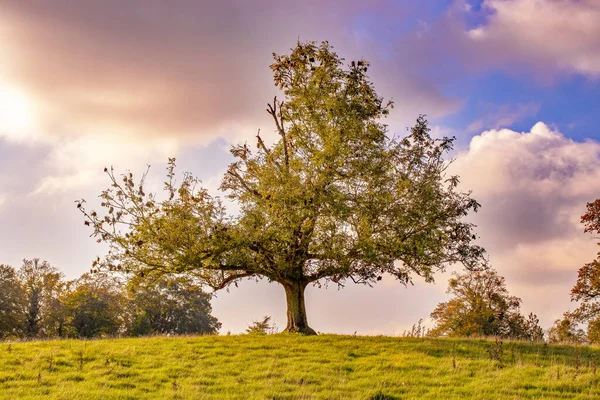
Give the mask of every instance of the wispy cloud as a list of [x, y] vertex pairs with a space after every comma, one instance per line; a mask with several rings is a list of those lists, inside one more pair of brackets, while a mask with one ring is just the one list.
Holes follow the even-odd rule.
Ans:
[[533, 117], [537, 114], [541, 107], [540, 104], [532, 103], [525, 103], [527, 104], [505, 105], [484, 104], [482, 112], [483, 116], [472, 123], [467, 128], [468, 133], [477, 133], [489, 129], [497, 129], [505, 127], [509, 127], [518, 121], [526, 117]]

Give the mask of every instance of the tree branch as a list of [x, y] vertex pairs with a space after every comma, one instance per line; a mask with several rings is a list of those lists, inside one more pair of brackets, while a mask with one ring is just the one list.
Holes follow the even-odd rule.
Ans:
[[243, 178], [236, 172], [230, 168], [227, 172], [227, 173], [236, 178], [241, 185], [250, 193], [251, 193], [260, 198], [262, 198], [261, 194], [255, 189], [251, 188]]
[[[266, 146], [264, 143], [264, 142], [260, 136], [260, 128], [256, 136], [258, 141], [258, 147], [263, 149], [267, 156], [267, 157], [271, 157], [271, 152]], [[281, 170], [282, 169], [280, 164], [275, 160], [273, 158], [273, 161], [277, 167]]]
[[289, 154], [288, 149], [287, 138], [286, 133], [283, 126], [283, 118], [281, 114], [281, 106], [283, 102], [280, 104], [279, 113], [279, 118], [277, 115], [277, 99], [275, 95], [273, 105], [268, 104], [267, 112], [272, 116], [275, 122], [278, 131], [281, 136], [284, 149], [285, 165], [287, 170], [289, 167]]
[[210, 287], [216, 291], [224, 288], [234, 281], [245, 277], [250, 277], [256, 274], [253, 273], [241, 273], [237, 274], [231, 275], [225, 278], [217, 284], [215, 285], [209, 285]]

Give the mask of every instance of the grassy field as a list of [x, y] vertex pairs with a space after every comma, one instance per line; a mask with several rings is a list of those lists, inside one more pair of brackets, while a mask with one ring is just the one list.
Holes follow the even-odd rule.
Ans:
[[537, 399], [558, 398], [581, 399], [600, 398], [600, 371], [596, 371], [596, 365], [600, 363], [600, 349], [511, 342], [505, 342], [501, 346], [492, 341], [321, 335], [310, 337], [283, 334], [268, 336], [221, 336], [80, 341], [74, 340], [21, 343], [0, 343], [0, 399], [7, 399], [261, 399], [407, 399], [412, 398], [435, 399], [461, 398], [500, 399], [533, 398]]

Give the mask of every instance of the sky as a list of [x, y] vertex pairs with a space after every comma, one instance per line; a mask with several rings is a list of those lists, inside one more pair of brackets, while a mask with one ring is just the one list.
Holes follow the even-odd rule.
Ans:
[[[272, 53], [286, 53], [299, 40], [328, 40], [345, 60], [366, 58], [372, 63], [369, 73], [379, 94], [396, 102], [387, 122], [393, 133], [403, 134], [421, 113], [428, 116], [435, 136], [457, 136], [451, 171], [461, 176], [461, 189], [470, 190], [483, 207], [472, 219], [492, 265], [505, 277], [510, 293], [523, 299], [522, 312], [535, 312], [546, 329], [567, 310], [575, 307], [568, 297], [579, 267], [596, 257], [597, 245], [578, 222], [586, 203], [600, 197], [600, 0], [438, 0], [306, 1], [223, 0], [218, 2], [145, 0], [57, 1], [0, 1], [0, 262], [19, 267], [23, 258], [39, 257], [50, 262], [72, 279], [89, 270], [92, 260], [107, 249], [91, 238], [73, 201], [84, 198], [93, 205], [100, 191], [109, 186], [102, 168], [113, 165], [117, 171], [139, 172], [151, 165], [151, 180], [158, 191], [168, 157], [177, 157], [179, 170], [194, 172], [216, 196], [221, 176], [231, 160], [229, 146], [253, 140], [257, 130], [274, 140], [274, 127], [264, 108], [277, 92], [271, 77]], [[445, 301], [449, 272], [437, 275], [435, 285], [415, 279], [415, 285], [405, 287], [388, 276], [374, 288], [359, 286], [307, 288], [307, 309], [310, 326], [321, 332], [397, 335], [422, 318], [431, 327], [428, 317], [438, 302]], [[242, 331], [253, 321], [269, 314], [280, 328], [285, 326], [285, 305], [283, 288], [266, 282], [244, 281], [236, 288], [218, 293], [213, 301], [214, 314], [223, 324], [222, 333]]]

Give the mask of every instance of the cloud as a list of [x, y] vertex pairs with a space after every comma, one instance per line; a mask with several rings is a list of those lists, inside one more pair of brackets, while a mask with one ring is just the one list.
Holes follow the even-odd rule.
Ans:
[[539, 71], [550, 71], [559, 70], [578, 73], [593, 77], [600, 77], [600, 3], [596, 0], [484, 0], [483, 7], [490, 14], [484, 24], [468, 31], [469, 38], [479, 46], [479, 56], [484, 55], [491, 62], [497, 65], [523, 64], [533, 66]]
[[223, 143], [217, 142], [209, 145], [181, 148], [166, 140], [152, 143], [136, 142], [124, 146], [121, 139], [92, 137], [61, 138], [56, 145], [33, 145], [22, 143], [10, 143], [0, 138], [0, 192], [5, 195], [6, 201], [0, 208], [0, 262], [18, 266], [22, 258], [40, 257], [53, 263], [71, 279], [88, 270], [95, 256], [105, 254], [108, 249], [89, 238], [90, 232], [73, 201], [84, 198], [91, 209], [98, 210], [100, 201], [98, 195], [111, 184], [103, 170], [104, 166], [114, 165], [116, 174], [126, 173], [129, 169], [137, 180], [145, 170], [147, 164], [152, 164], [146, 184], [147, 191], [164, 198], [163, 186], [167, 156], [178, 156], [178, 180], [183, 171], [191, 171], [204, 180], [205, 185], [213, 189], [219, 185], [211, 179], [230, 161], [223, 156], [228, 154], [221, 149]]
[[[151, 137], [173, 137], [185, 142], [205, 143], [219, 136], [233, 137], [239, 134], [240, 127], [250, 132], [272, 126], [263, 108], [276, 92], [268, 66], [272, 61], [271, 52], [285, 52], [298, 40], [329, 40], [343, 56], [358, 58], [365, 55], [377, 64], [384, 56], [380, 45], [352, 27], [355, 20], [386, 16], [397, 21], [402, 18], [401, 9], [388, 0], [369, 3], [370, 17], [363, 2], [351, 0], [342, 7], [333, 2], [250, 2], [231, 0], [219, 2], [178, 1], [166, 3], [158, 0], [125, 2], [109, 0], [101, 2], [67, 2], [51, 3], [40, 1], [5, 3], [0, 6], [0, 54], [4, 62], [0, 69], [0, 81], [6, 81], [18, 89], [19, 98], [25, 99], [41, 134], [54, 137], [115, 134], [122, 136]], [[418, 67], [406, 68], [398, 53], [391, 58], [385, 54], [386, 65], [375, 68], [378, 86], [391, 89], [385, 94], [394, 95], [403, 122], [426, 110], [431, 116], [447, 113], [456, 106], [456, 101], [448, 98], [418, 73]], [[22, 129], [14, 129], [4, 137], [27, 137]]]
[[[334, 2], [244, 2], [231, 0], [207, 4], [183, 0], [167, 4], [161, 1], [129, 2], [107, 0], [99, 4], [92, 2], [13, 2], [0, 5], [0, 57], [0, 136], [13, 142], [52, 142], [64, 137], [109, 135], [140, 139], [168, 137], [181, 143], [205, 144], [220, 136], [235, 142], [262, 128], [265, 134], [273, 127], [263, 107], [276, 93], [268, 66], [273, 52], [286, 52], [297, 39], [329, 40], [342, 56], [350, 58], [367, 57], [373, 64], [370, 70], [379, 92], [397, 104], [388, 122], [394, 131], [401, 131], [423, 112], [434, 118], [454, 113], [463, 105], [462, 100], [445, 94], [443, 87], [465, 73], [483, 69], [532, 65], [550, 74], [557, 69], [594, 75], [600, 72], [598, 37], [600, 9], [594, 1], [490, 0], [483, 4], [489, 15], [479, 27], [467, 29], [463, 18], [474, 11], [454, 5], [436, 17], [421, 18], [430, 6], [384, 0], [368, 3], [352, 0], [341, 7]], [[500, 107], [470, 126], [472, 132], [503, 126], [507, 121], [534, 114], [535, 104], [521, 104], [518, 108]]]
[[[272, 52], [285, 52], [298, 39], [330, 40], [342, 56], [350, 58], [366, 57], [372, 61], [372, 76], [382, 95], [393, 98], [397, 106], [388, 121], [394, 130], [401, 130], [422, 112], [433, 118], [450, 114], [462, 107], [462, 100], [445, 94], [443, 87], [463, 74], [474, 70], [529, 65], [544, 73], [566, 70], [594, 76], [600, 73], [600, 6], [597, 1], [537, 0], [489, 0], [484, 3], [487, 16], [481, 25], [468, 30], [463, 19], [474, 11], [459, 1], [438, 16], [422, 18], [431, 6], [385, 0], [373, 2], [349, 1], [342, 7], [331, 1], [279, 2], [230, 0], [210, 3], [179, 0], [168, 4], [157, 0], [138, 2], [107, 1], [99, 2], [4, 2], [0, 7], [0, 117], [0, 137], [16, 142], [54, 141], [62, 137], [114, 135], [139, 138], [169, 137], [180, 142], [205, 144], [219, 136], [236, 141], [261, 127], [265, 133], [273, 125], [264, 111], [264, 105], [276, 93], [268, 67]], [[500, 110], [504, 118], [476, 122], [471, 130], [501, 126], [516, 110]]]
[[104, 167], [109, 167], [113, 165], [122, 173], [127, 169], [141, 172], [146, 165], [156, 163], [164, 164], [169, 157], [177, 155], [179, 148], [179, 144], [176, 140], [169, 138], [151, 138], [141, 142], [137, 141], [133, 138], [124, 138], [117, 135], [107, 135], [100, 137], [93, 135], [88, 135], [71, 138], [61, 138], [51, 149], [43, 162], [44, 166], [44, 174], [34, 190], [33, 194], [51, 195], [59, 191], [73, 191], [79, 187], [95, 185], [97, 188], [99, 182], [106, 182], [102, 172]]
[[[594, 240], [583, 232], [579, 219], [584, 212], [586, 202], [596, 199], [600, 190], [600, 143], [593, 141], [578, 142], [570, 139], [540, 121], [527, 132], [517, 132], [506, 129], [486, 131], [472, 138], [469, 148], [457, 157], [452, 172], [461, 175], [463, 187], [473, 190], [473, 197], [482, 204], [482, 209], [473, 218], [484, 246], [488, 251], [492, 265], [507, 277], [507, 281], [514, 294], [524, 299], [526, 308], [540, 314], [547, 325], [570, 307], [569, 292], [576, 279], [578, 268], [594, 257], [597, 248]], [[554, 304], [545, 304], [548, 293], [553, 293]], [[541, 290], [546, 296], [539, 296]]]

